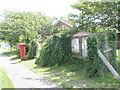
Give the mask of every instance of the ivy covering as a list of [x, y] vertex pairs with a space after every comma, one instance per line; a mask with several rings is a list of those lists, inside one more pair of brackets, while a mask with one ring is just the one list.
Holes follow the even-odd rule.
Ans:
[[[85, 60], [85, 64], [84, 62], [85, 67], [86, 68], [84, 68], [87, 73], [89, 77], [98, 76], [100, 76], [107, 71], [108, 71], [108, 69], [102, 61], [98, 55], [98, 49], [100, 49], [100, 50], [104, 55], [105, 53], [103, 52], [107, 49], [104, 48], [104, 46], [107, 39], [108, 45], [111, 49], [110, 53], [109, 54], [109, 59], [108, 59], [112, 66], [116, 69], [116, 46], [117, 48], [116, 39], [117, 41], [116, 31], [114, 29], [110, 29], [102, 33], [99, 33], [93, 36], [88, 37], [87, 40], [87, 46], [88, 44], [87, 49], [88, 56]], [[107, 37], [106, 41], [105, 38], [105, 37]]]
[[87, 73], [87, 74], [89, 77], [98, 76], [102, 75], [103, 71], [103, 67], [104, 65], [98, 54], [98, 45], [102, 44], [102, 42], [100, 43], [99, 41], [99, 44], [98, 43], [97, 39], [98, 41], [98, 38], [99, 38], [100, 38], [100, 34], [99, 37], [98, 37], [99, 36], [94, 36], [88, 37], [87, 42], [88, 47], [87, 45], [87, 51], [88, 55], [86, 59], [85, 60], [85, 65], [84, 63], [85, 67], [86, 68], [84, 68]]
[[[106, 40], [105, 38], [107, 37], [107, 40], [108, 44], [112, 50], [110, 52], [110, 63], [114, 66], [112, 67], [116, 67], [116, 42], [115, 42], [117, 38], [116, 35], [116, 33], [114, 29], [110, 30], [109, 29], [106, 31], [101, 33], [97, 33], [97, 34], [93, 36], [89, 36], [87, 39], [87, 54], [88, 56], [82, 60], [78, 60], [80, 61], [79, 65], [83, 67], [81, 68], [86, 71], [86, 72], [89, 77], [100, 76], [107, 71], [108, 71], [108, 69], [100, 58], [98, 54], [98, 48], [104, 54], [105, 49], [104, 47]], [[72, 58], [71, 45], [71, 36], [73, 36], [79, 30], [75, 30], [66, 31], [61, 33], [62, 34], [56, 35], [51, 36], [53, 37], [48, 38], [46, 42], [42, 45], [42, 47], [40, 51], [40, 54], [35, 63], [42, 66], [49, 66], [60, 65], [71, 62], [75, 62], [76, 61]]]
[[112, 49], [110, 53], [110, 57], [109, 60], [112, 66], [116, 69], [117, 69], [116, 60], [116, 55], [117, 41], [117, 37], [116, 30], [114, 29], [110, 30], [108, 30], [107, 37], [108, 35], [108, 40], [109, 42], [108, 43], [111, 48]]
[[78, 31], [76, 29], [72, 29], [74, 30], [65, 31], [60, 34], [56, 35], [54, 35], [47, 40], [42, 46], [41, 50], [40, 51], [40, 55], [37, 59], [35, 63], [40, 65], [43, 66], [50, 66], [57, 65], [61, 65], [65, 63], [68, 63], [71, 59], [71, 36]]
[[27, 55], [27, 58], [31, 59], [35, 58], [36, 54], [37, 47], [37, 43], [35, 41], [31, 41], [30, 43], [30, 47]]

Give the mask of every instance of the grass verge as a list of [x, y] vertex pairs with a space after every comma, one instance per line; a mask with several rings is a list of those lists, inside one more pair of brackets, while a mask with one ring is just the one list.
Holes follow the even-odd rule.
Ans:
[[13, 84], [12, 83], [6, 74], [3, 70], [3, 69], [0, 68], [0, 90], [3, 88], [14, 88]]
[[107, 74], [101, 77], [90, 78], [86, 76], [85, 72], [82, 69], [81, 71], [81, 66], [76, 65], [76, 67], [74, 64], [70, 64], [64, 65], [57, 67], [59, 66], [47, 67], [41, 67], [35, 64], [33, 63], [35, 63], [35, 59], [28, 60], [24, 61], [22, 61], [19, 59], [16, 60], [31, 70], [36, 73], [39, 73], [43, 75], [49, 79], [51, 80], [58, 85], [59, 85], [65, 88], [120, 88], [120, 85], [116, 78], [114, 78], [114, 77], [111, 73], [107, 73]]
[[[59, 66], [45, 67], [41, 67], [35, 64], [33, 63], [35, 63], [35, 59], [31, 59], [23, 61], [22, 61], [18, 58], [15, 56], [11, 58], [13, 59], [11, 60], [15, 60], [22, 64], [34, 72], [39, 73], [43, 75], [49, 79], [51, 80], [58, 85], [59, 85], [65, 88], [120, 88], [120, 84], [116, 78], [114, 78], [114, 76], [109, 72], [101, 77], [97, 77], [91, 78], [87, 77], [84, 71], [80, 69], [83, 67], [78, 64], [80, 63], [74, 64], [68, 64], [64, 65], [57, 67]], [[118, 56], [117, 61], [120, 67], [120, 59]]]

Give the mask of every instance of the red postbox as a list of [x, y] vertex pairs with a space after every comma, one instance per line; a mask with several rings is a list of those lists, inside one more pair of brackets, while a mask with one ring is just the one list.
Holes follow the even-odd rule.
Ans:
[[20, 48], [20, 57], [21, 59], [25, 59], [26, 57], [26, 53], [25, 44], [19, 44]]

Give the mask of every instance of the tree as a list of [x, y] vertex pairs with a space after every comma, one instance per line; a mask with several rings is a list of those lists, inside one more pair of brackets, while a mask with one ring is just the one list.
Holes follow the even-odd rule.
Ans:
[[76, 3], [77, 4], [72, 5], [73, 8], [78, 10], [81, 12], [77, 15], [75, 14], [71, 14], [70, 13], [69, 18], [72, 22], [79, 23], [79, 27], [83, 29], [87, 29], [85, 30], [92, 28], [94, 31], [97, 26], [107, 27], [119, 29], [118, 26], [118, 3], [116, 2], [80, 2], [81, 1], [79, 0], [80, 1]]
[[51, 33], [51, 29], [53, 26], [52, 27], [52, 22], [51, 18], [48, 17], [40, 13], [24, 12], [19, 12], [7, 11], [5, 12], [4, 13], [4, 21], [1, 23], [0, 24], [1, 30], [0, 31], [4, 37], [3, 37], [5, 41], [9, 42], [10, 44], [15, 45], [18, 43], [24, 43], [28, 44], [31, 41], [38, 38], [39, 38], [39, 40], [41, 35], [43, 40], [43, 36], [45, 38], [48, 34], [48, 33], [50, 34]]

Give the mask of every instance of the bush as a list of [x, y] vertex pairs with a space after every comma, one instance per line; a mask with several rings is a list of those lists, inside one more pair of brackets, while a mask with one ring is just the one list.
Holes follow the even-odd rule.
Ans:
[[70, 61], [71, 59], [71, 36], [78, 30], [74, 29], [73, 30], [65, 31], [58, 35], [54, 35], [49, 38], [42, 46], [41, 50], [40, 51], [40, 55], [37, 59], [35, 63], [40, 65], [43, 66], [50, 66], [57, 65], [61, 65]]
[[117, 43], [117, 37], [116, 30], [114, 29], [110, 29], [112, 30], [109, 30], [107, 34], [108, 38], [109, 43], [108, 41], [108, 43], [112, 50], [111, 49], [109, 61], [114, 68], [117, 69], [116, 60], [116, 58], [117, 54], [116, 56]]
[[30, 43], [30, 47], [27, 55], [27, 58], [31, 59], [35, 58], [36, 54], [37, 47], [37, 43], [35, 41], [31, 41]]
[[100, 61], [100, 57], [98, 55], [98, 49], [97, 51], [98, 47], [97, 36], [90, 36], [92, 37], [88, 37], [87, 42], [88, 47], [87, 45], [87, 51], [88, 55], [86, 59], [85, 60], [85, 70], [87, 73], [87, 74], [89, 77], [98, 76], [102, 75], [103, 71], [102, 73], [103, 69], [103, 67], [104, 65], [102, 61], [101, 59]]
[[[112, 29], [111, 31], [110, 29], [108, 30], [103, 33], [98, 34], [93, 36], [88, 37], [87, 40], [87, 46], [88, 44], [87, 49], [87, 51], [88, 55], [86, 59], [85, 58], [85, 62], [84, 64], [85, 68], [84, 68], [87, 73], [88, 76], [90, 77], [99, 76], [103, 74], [104, 73], [106, 72], [104, 71], [108, 71], [108, 69], [100, 58], [98, 54], [98, 49], [104, 54], [106, 54], [102, 51], [105, 51], [104, 45], [107, 39], [108, 44], [112, 50], [111, 49], [109, 57], [108, 59], [109, 61], [116, 70], [116, 50], [117, 46], [115, 45], [117, 45], [115, 41], [117, 40], [115, 39], [117, 39], [115, 30]], [[107, 38], [105, 41], [105, 37], [107, 37]]]
[[[64, 41], [61, 40], [63, 39], [58, 36], [54, 35], [49, 39], [48, 39], [46, 43], [45, 42], [40, 51], [40, 55], [36, 62], [42, 66], [47, 66], [60, 65], [64, 63], [65, 63], [69, 56], [69, 54], [67, 57], [64, 50], [64, 47], [62, 47]], [[66, 57], [66, 60], [65, 58]]]

